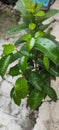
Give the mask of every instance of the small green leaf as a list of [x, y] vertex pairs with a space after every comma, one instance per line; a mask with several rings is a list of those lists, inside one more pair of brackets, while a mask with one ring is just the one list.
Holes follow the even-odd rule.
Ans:
[[44, 98], [45, 96], [44, 92], [43, 91], [39, 91], [35, 89], [31, 92], [31, 93], [28, 100], [28, 105], [29, 105], [31, 109], [36, 109], [38, 106], [39, 108], [39, 106]]
[[27, 33], [28, 34], [25, 34], [18, 39], [15, 43], [15, 45], [19, 45], [20, 43], [24, 43], [25, 41], [29, 41], [27, 40], [31, 38], [31, 35]]
[[34, 23], [30, 23], [29, 25], [29, 29], [34, 30], [36, 28], [36, 24]]
[[47, 56], [44, 56], [43, 61], [43, 63], [47, 71], [49, 68], [49, 60]]
[[45, 33], [41, 31], [37, 31], [35, 34], [35, 38], [42, 37], [43, 37]]
[[31, 34], [27, 34], [29, 33], [25, 34], [21, 37], [21, 40], [26, 41], [31, 38]]
[[3, 55], [7, 55], [12, 53], [13, 52], [15, 48], [13, 44], [7, 44], [9, 45], [5, 44], [3, 46]]
[[18, 65], [14, 65], [16, 66], [11, 67], [9, 71], [9, 75], [14, 76], [16, 76], [20, 74]]
[[10, 55], [9, 55], [2, 57], [0, 60], [0, 75], [3, 77], [7, 70], [8, 66], [10, 62]]
[[31, 39], [27, 41], [26, 45], [27, 51], [29, 51], [34, 47], [35, 43], [35, 39], [32, 37]]
[[45, 12], [43, 11], [39, 11], [33, 15], [35, 16], [39, 16], [40, 17], [45, 16]]
[[48, 86], [44, 86], [45, 93], [54, 101], [56, 102], [57, 100], [57, 95], [55, 91], [52, 87]]
[[25, 98], [27, 95], [28, 91], [28, 87], [27, 80], [23, 77], [21, 77], [17, 79], [15, 84], [15, 88], [16, 94], [19, 98]]

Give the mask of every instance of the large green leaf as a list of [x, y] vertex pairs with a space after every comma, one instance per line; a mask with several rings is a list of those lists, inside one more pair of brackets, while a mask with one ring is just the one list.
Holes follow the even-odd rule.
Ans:
[[8, 31], [9, 34], [14, 34], [19, 32], [20, 31], [25, 29], [26, 27], [27, 29], [27, 25], [24, 23], [23, 23], [19, 25], [16, 25], [10, 29]]
[[18, 98], [15, 92], [13, 94], [13, 99], [16, 105], [20, 106], [21, 102], [21, 99]]
[[[55, 64], [51, 62], [49, 64], [49, 69], [47, 71], [53, 76], [55, 76], [59, 77], [59, 64], [57, 67]], [[41, 59], [39, 59], [38, 62], [39, 66], [40, 66], [43, 68], [41, 69], [45, 69], [45, 68], [43, 64], [43, 60]], [[44, 73], [45, 73], [45, 72], [44, 71]], [[45, 70], [45, 71], [46, 71], [46, 70]]]
[[40, 78], [41, 78], [43, 82], [45, 82], [49, 80], [50, 80], [51, 75], [50, 74], [50, 73], [43, 69], [41, 69], [40, 74]]
[[21, 77], [17, 79], [15, 84], [15, 88], [16, 94], [19, 98], [25, 98], [27, 95], [28, 91], [28, 87], [27, 80], [23, 77]]
[[43, 91], [39, 91], [35, 89], [31, 92], [31, 93], [28, 100], [28, 105], [29, 105], [31, 109], [36, 109], [41, 103], [45, 96], [45, 93]]
[[31, 72], [31, 73], [28, 78], [30, 83], [34, 86], [33, 87], [37, 89], [38, 90], [42, 90], [42, 86], [44, 82], [42, 81], [42, 77], [41, 79], [39, 73], [35, 72]]
[[18, 66], [19, 68], [23, 73], [26, 69], [28, 64], [27, 61], [28, 58], [24, 56], [22, 58], [21, 56]]
[[45, 20], [53, 16], [57, 13], [59, 12], [59, 10], [54, 9], [50, 9], [52, 10], [47, 11], [44, 17], [40, 18], [40, 21]]
[[14, 100], [15, 104], [19, 106], [21, 102], [21, 101], [20, 97], [19, 99], [15, 91], [15, 88], [13, 87], [10, 93], [10, 97]]
[[57, 45], [52, 41], [46, 38], [39, 38], [36, 40], [35, 49], [36, 49], [42, 52], [48, 57], [52, 60], [50, 61], [52, 61], [56, 64], [58, 64], [59, 60], [59, 49]]
[[17, 4], [16, 4], [19, 11], [23, 14], [27, 13], [26, 12], [26, 6], [24, 2], [24, 0], [18, 0]]
[[10, 55], [9, 55], [2, 57], [0, 60], [0, 75], [3, 77], [7, 70], [10, 60]]
[[59, 66], [54, 65], [56, 64], [50, 63], [50, 66], [48, 72], [49, 70], [49, 73], [55, 76], [59, 77]]
[[52, 100], [56, 102], [57, 100], [57, 95], [55, 91], [52, 87], [48, 86], [44, 86], [44, 90], [45, 92]]
[[56, 36], [54, 36], [51, 34], [50, 33], [50, 32], [46, 33], [45, 33], [43, 37], [46, 38], [47, 38], [55, 43], [59, 49], [59, 42], [57, 41], [56, 40]]

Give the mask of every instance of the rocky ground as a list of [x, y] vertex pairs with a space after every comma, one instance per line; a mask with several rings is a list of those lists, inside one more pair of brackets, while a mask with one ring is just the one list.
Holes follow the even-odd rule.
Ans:
[[[22, 103], [20, 107], [16, 106], [12, 100], [10, 98], [10, 91], [14, 83], [16, 78], [12, 78], [11, 76], [5, 76], [5, 79], [7, 80], [2, 80], [0, 76], [0, 130], [59, 130], [59, 100], [55, 103], [51, 102], [49, 98], [47, 96], [47, 98], [41, 106], [38, 112], [36, 111], [34, 112], [29, 109], [26, 108], [26, 99], [22, 101]], [[20, 16], [18, 11], [13, 10], [13, 8], [11, 6], [6, 8], [2, 5], [0, 4], [1, 5], [0, 8], [0, 55], [2, 52], [2, 45], [6, 43], [6, 44], [10, 43], [14, 43], [17, 38], [21, 35], [22, 35], [23, 32], [20, 33], [16, 35], [9, 35], [7, 34], [7, 30], [14, 25], [17, 24], [20, 19]], [[56, 40], [58, 40], [59, 42], [59, 13], [47, 21], [45, 22], [48, 22], [53, 19], [56, 19], [56, 22], [53, 24], [52, 25], [53, 29], [51, 33], [56, 36]], [[58, 95], [58, 99], [59, 97], [59, 78], [56, 78], [56, 81], [52, 81], [51, 83], [55, 89]], [[55, 4], [51, 7], [54, 8], [58, 8], [59, 10], [59, 1], [57, 0], [56, 0]], [[4, 8], [4, 10], [1, 9]], [[36, 118], [36, 123], [35, 121]]]

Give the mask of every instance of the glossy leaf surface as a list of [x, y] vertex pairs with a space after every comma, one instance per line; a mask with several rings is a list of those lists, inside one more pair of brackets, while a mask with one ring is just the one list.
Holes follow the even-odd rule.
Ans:
[[44, 92], [42, 91], [37, 91], [35, 88], [31, 93], [28, 100], [28, 105], [29, 105], [31, 109], [36, 109], [41, 103], [45, 96]]
[[21, 77], [17, 79], [15, 84], [15, 88], [16, 94], [18, 97], [19, 98], [25, 98], [27, 95], [28, 91], [28, 87], [27, 80], [25, 78]]
[[[49, 69], [47, 70], [50, 74], [51, 75], [59, 77], [59, 64], [57, 67], [54, 63], [50, 62], [49, 67]], [[38, 62], [40, 66], [44, 69], [45, 69], [43, 63], [43, 61], [39, 59], [39, 61]]]
[[31, 74], [29, 76], [29, 81], [33, 86], [35, 88], [38, 90], [42, 90], [43, 81], [42, 80], [40, 77], [39, 73], [35, 72], [31, 72]]
[[6, 55], [8, 56], [4, 56], [4, 57], [0, 59], [0, 75], [3, 77], [7, 70], [10, 60], [10, 55]]
[[48, 86], [44, 86], [45, 93], [54, 101], [56, 102], [57, 100], [57, 95], [55, 91], [52, 87]]
[[33, 30], [36, 28], [36, 24], [34, 23], [30, 23], [29, 26], [30, 29]]
[[15, 89], [12, 94], [12, 97], [15, 103], [15, 104], [19, 106], [21, 103], [21, 99], [19, 98], [18, 97], [15, 91]]
[[35, 39], [32, 37], [31, 39], [27, 41], [26, 46], [28, 52], [31, 51], [32, 47], [33, 48], [35, 44]]
[[18, 65], [19, 69], [24, 72], [26, 69], [28, 64], [27, 63], [27, 57], [23, 56], [24, 57], [21, 57]]
[[35, 34], [35, 38], [41, 37], [44, 36], [44, 32], [40, 31], [37, 31]]
[[58, 64], [59, 60], [59, 49], [57, 45], [52, 41], [46, 38], [38, 38], [35, 45], [35, 49], [36, 49], [42, 52], [48, 57], [52, 60], [50, 61], [52, 61], [56, 64]]

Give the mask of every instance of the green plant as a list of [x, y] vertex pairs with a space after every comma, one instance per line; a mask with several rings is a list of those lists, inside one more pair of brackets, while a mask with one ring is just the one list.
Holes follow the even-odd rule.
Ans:
[[[10, 68], [8, 74], [12, 76], [18, 76], [18, 78], [15, 82], [14, 86], [11, 91], [10, 95], [11, 97], [17, 105], [20, 105], [22, 99], [27, 97], [27, 105], [30, 106], [31, 109], [35, 109], [41, 104], [43, 99], [45, 99], [47, 95], [54, 101], [56, 102], [57, 100], [57, 95], [55, 91], [50, 85], [50, 83], [51, 79], [55, 79], [57, 75], [59, 78], [59, 45], [54, 36], [51, 35], [50, 32], [46, 33], [45, 31], [53, 21], [48, 24], [44, 25], [42, 21], [46, 20], [52, 16], [59, 12], [59, 10], [52, 9], [47, 12], [44, 12], [42, 9], [42, 4], [38, 5], [36, 5], [36, 3], [31, 0], [18, 0], [17, 5], [23, 19], [23, 23], [14, 27], [8, 31], [8, 33], [13, 34], [14, 34], [22, 30], [25, 30], [25, 34], [20, 37], [16, 42], [17, 43], [13, 44], [3, 45], [3, 53], [0, 60], [0, 74], [2, 77], [3, 78], [6, 72], [9, 65], [10, 64], [17, 60], [18, 60], [18, 63], [14, 66]], [[21, 46], [19, 50], [15, 52], [16, 48], [18, 47]]]

